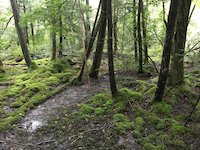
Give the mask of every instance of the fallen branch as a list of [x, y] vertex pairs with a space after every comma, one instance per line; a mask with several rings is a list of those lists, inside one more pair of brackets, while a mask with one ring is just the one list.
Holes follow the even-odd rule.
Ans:
[[199, 97], [194, 107], [193, 108], [193, 109], [190, 114], [186, 122], [185, 123], [185, 128], [187, 124], [190, 119], [190, 118], [194, 111], [196, 107], [200, 100], [200, 94]]

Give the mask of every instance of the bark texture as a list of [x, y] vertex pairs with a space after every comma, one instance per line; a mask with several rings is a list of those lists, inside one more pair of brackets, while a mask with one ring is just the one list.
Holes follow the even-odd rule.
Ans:
[[139, 0], [138, 13], [138, 19], [137, 17], [138, 21], [138, 36], [139, 50], [139, 69], [137, 73], [139, 74], [144, 73], [143, 68], [143, 63], [142, 65], [143, 62], [143, 58], [142, 60], [143, 55], [142, 48], [142, 43], [141, 30], [141, 26], [140, 22], [141, 16], [142, 4], [142, 0]]
[[167, 78], [168, 74], [169, 67], [170, 57], [172, 46], [172, 40], [174, 35], [174, 31], [176, 22], [177, 12], [178, 11], [177, 8], [179, 5], [179, 1], [177, 0], [171, 0], [170, 8], [168, 17], [168, 21], [166, 31], [165, 40], [162, 57], [161, 67], [160, 71], [159, 78], [156, 91], [155, 94], [154, 101], [158, 102], [162, 101], [164, 91]]
[[112, 2], [111, 0], [107, 0], [107, 6], [108, 22], [108, 58], [109, 72], [110, 84], [112, 95], [114, 98], [117, 93], [117, 90], [116, 85], [114, 72], [113, 57], [113, 40], [112, 36], [113, 38], [112, 33], [113, 33], [112, 30]]
[[17, 31], [18, 36], [21, 47], [24, 57], [25, 60], [28, 67], [31, 67], [31, 60], [27, 45], [26, 44], [26, 37], [25, 39], [23, 31], [19, 24], [19, 13], [16, 2], [15, 0], [10, 0], [11, 5], [14, 17], [15, 23], [15, 24]]
[[179, 82], [179, 84], [185, 83], [184, 82], [183, 78], [184, 74], [184, 55], [186, 38], [188, 23], [190, 8], [191, 4], [191, 0], [184, 0], [180, 1], [177, 17], [174, 41], [173, 43], [172, 52], [172, 58], [170, 74], [169, 83], [171, 85], [177, 84], [175, 83]]
[[133, 30], [134, 44], [135, 59], [135, 61], [138, 61], [138, 53], [137, 55], [138, 50], [137, 37], [137, 31], [136, 16], [137, 16], [136, 11], [136, 0], [133, 0]]
[[102, 7], [100, 19], [100, 25], [98, 38], [96, 50], [93, 62], [91, 69], [90, 74], [89, 74], [91, 78], [97, 78], [98, 76], [98, 74], [99, 70], [102, 57], [103, 50], [104, 46], [105, 37], [106, 27], [106, 22], [107, 6], [107, 2], [106, 0], [102, 0]]

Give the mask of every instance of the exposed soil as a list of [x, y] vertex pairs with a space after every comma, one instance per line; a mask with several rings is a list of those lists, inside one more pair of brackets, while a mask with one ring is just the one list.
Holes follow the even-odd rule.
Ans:
[[[104, 93], [109, 90], [109, 80], [108, 75], [104, 75], [99, 78], [100, 79], [95, 80], [91, 80], [91, 91], [88, 90], [88, 86], [86, 82], [84, 85], [78, 86], [72, 86], [68, 87], [63, 91], [60, 93], [49, 99], [44, 103], [38, 106], [33, 110], [32, 110], [22, 119], [20, 123], [15, 125], [14, 129], [10, 131], [6, 131], [2, 133], [0, 133], [0, 149], [3, 150], [10, 150], [8, 149], [19, 150], [26, 149], [27, 147], [31, 147], [35, 149], [49, 149], [44, 146], [40, 146], [42, 143], [47, 145], [56, 141], [57, 140], [52, 137], [44, 137], [40, 136], [40, 138], [44, 140], [39, 142], [42, 142], [38, 144], [38, 140], [32, 140], [35, 139], [38, 135], [37, 128], [39, 128], [42, 126], [47, 125], [48, 120], [52, 118], [56, 117], [58, 112], [56, 108], [60, 107], [67, 108], [71, 107], [72, 105], [85, 102], [92, 96], [99, 93]], [[123, 145], [124, 141], [129, 137], [132, 138], [128, 141], [132, 141], [127, 145], [130, 148], [134, 145], [138, 145], [133, 141], [135, 141], [132, 136], [128, 135], [127, 136], [127, 137], [120, 136], [119, 141], [119, 143]], [[62, 146], [59, 147], [62, 148]]]

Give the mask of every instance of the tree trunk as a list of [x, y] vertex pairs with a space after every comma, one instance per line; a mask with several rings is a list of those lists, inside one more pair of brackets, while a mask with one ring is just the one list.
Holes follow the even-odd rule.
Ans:
[[110, 84], [112, 95], [114, 98], [117, 93], [117, 89], [116, 85], [114, 72], [113, 57], [113, 45], [112, 30], [112, 2], [111, 0], [107, 0], [107, 10], [108, 26], [108, 58], [109, 72]]
[[[89, 43], [87, 50], [86, 57], [86, 59], [88, 59], [89, 56], [92, 50], [92, 47], [95, 40], [98, 32], [99, 32], [100, 23], [100, 19], [98, 22], [97, 26], [96, 27], [97, 20], [99, 13], [99, 11], [101, 6], [101, 2], [100, 0], [99, 4], [95, 19], [91, 35]], [[82, 68], [79, 75], [78, 80], [81, 81], [85, 65], [85, 64], [87, 60], [86, 61], [84, 58], [83, 62], [84, 60], [82, 67]]]
[[133, 0], [133, 30], [134, 44], [135, 59], [136, 63], [138, 61], [138, 57], [137, 50], [138, 52], [137, 48], [138, 50], [137, 41], [137, 33], [136, 35], [137, 31], [136, 18], [137, 14], [136, 16], [136, 2], [137, 1]]
[[[90, 33], [90, 25], [89, 12], [86, 12], [86, 20], [85, 25], [86, 23], [85, 27], [86, 25], [85, 29], [86, 27], [85, 33], [86, 39], [85, 46], [86, 51], [89, 43]], [[89, 0], [86, 0], [86, 5], [90, 6], [89, 5]]]
[[142, 18], [142, 22], [143, 34], [144, 48], [145, 58], [144, 59], [144, 63], [148, 63], [148, 50], [147, 43], [146, 28], [146, 16], [144, 11], [144, 7], [143, 0], [142, 0], [141, 5]]
[[173, 43], [172, 52], [172, 57], [171, 68], [170, 73], [169, 84], [173, 85], [177, 83], [178, 81], [180, 85], [181, 84], [184, 83], [183, 77], [184, 75], [184, 67], [183, 69], [184, 61], [184, 54], [186, 38], [188, 22], [189, 12], [190, 12], [191, 0], [183, 0], [185, 1], [180, 1], [177, 17], [174, 41]]
[[142, 0], [139, 0], [138, 13], [138, 36], [139, 50], [139, 69], [137, 73], [138, 74], [144, 73], [143, 68], [143, 63], [142, 65], [143, 62], [143, 58], [142, 60], [143, 55], [142, 48], [142, 43], [141, 32], [141, 28], [140, 21], [141, 17], [139, 16], [141, 16], [142, 4]]
[[28, 67], [31, 67], [31, 60], [27, 45], [26, 46], [26, 42], [23, 31], [19, 24], [19, 13], [17, 8], [16, 1], [14, 0], [10, 0], [11, 5], [14, 17], [15, 23], [15, 24], [17, 31], [18, 36], [21, 47], [26, 63]]
[[106, 26], [106, 17], [107, 11], [106, 13], [107, 9], [106, 11], [107, 5], [106, 0], [102, 0], [102, 9], [100, 19], [100, 26], [98, 38], [97, 44], [96, 51], [93, 62], [91, 69], [91, 70], [90, 74], [89, 74], [91, 78], [96, 78], [98, 77], [98, 73], [100, 66], [103, 50], [105, 38]]
[[[60, 25], [60, 43], [59, 43], [59, 57], [61, 58], [62, 57], [62, 51], [63, 51], [63, 32], [62, 31], [64, 31], [62, 30], [62, 13], [60, 12], [60, 16], [59, 16], [60, 18], [59, 18], [59, 25]], [[61, 11], [61, 10], [60, 10]]]
[[118, 6], [117, 8], [118, 4], [118, 0], [114, 0], [116, 1], [113, 3], [115, 3], [114, 10], [114, 21], [113, 25], [114, 31], [114, 51], [116, 52], [118, 48], [117, 47], [118, 42], [117, 35], [117, 29], [118, 15]]
[[[28, 27], [26, 23], [25, 29], [26, 43], [29, 44], [29, 40], [28, 31]], [[25, 2], [23, 4], [24, 11], [24, 15], [26, 13], [26, 9]]]
[[170, 8], [168, 17], [168, 21], [166, 30], [165, 41], [163, 51], [161, 66], [157, 88], [155, 94], [154, 101], [159, 102], [163, 101], [162, 100], [164, 91], [167, 78], [168, 74], [170, 58], [170, 55], [172, 47], [172, 40], [174, 35], [174, 31], [176, 22], [176, 18], [178, 10], [177, 8], [179, 5], [179, 1], [175, 0], [171, 0]]

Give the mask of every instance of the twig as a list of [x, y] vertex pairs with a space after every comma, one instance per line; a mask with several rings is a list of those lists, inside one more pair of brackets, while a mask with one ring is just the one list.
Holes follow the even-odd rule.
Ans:
[[189, 120], [195, 109], [200, 100], [200, 94], [199, 97], [194, 107], [193, 108], [193, 109], [190, 114], [186, 122], [185, 123], [185, 128]]
[[163, 22], [164, 22], [166, 27], [167, 27], [167, 23], [165, 19], [165, 5], [164, 0], [162, 0], [163, 10]]
[[185, 77], [183, 78], [174, 84], [167, 92], [164, 96], [164, 99], [170, 91], [177, 85], [179, 84], [177, 83], [179, 83], [185, 79], [185, 78], [189, 78], [187, 77]]
[[3, 35], [9, 24], [14, 15], [10, 17], [6, 25], [6, 26], [2, 32], [0, 36], [0, 39], [2, 35]]

